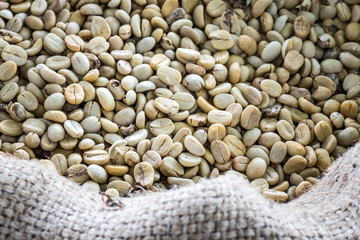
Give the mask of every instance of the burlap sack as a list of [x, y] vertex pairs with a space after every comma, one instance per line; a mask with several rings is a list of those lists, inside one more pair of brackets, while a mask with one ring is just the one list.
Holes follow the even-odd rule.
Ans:
[[287, 204], [276, 204], [267, 200], [254, 190], [242, 179], [233, 176], [222, 177], [189, 187], [184, 187], [176, 190], [125, 199], [121, 199], [121, 204], [102, 195], [85, 192], [77, 185], [64, 178], [39, 169], [38, 163], [15, 159], [10, 156], [0, 156], [0, 239], [243, 239], [359, 239], [360, 235], [360, 186], [360, 155], [360, 143], [335, 162], [319, 183], [309, 192]]

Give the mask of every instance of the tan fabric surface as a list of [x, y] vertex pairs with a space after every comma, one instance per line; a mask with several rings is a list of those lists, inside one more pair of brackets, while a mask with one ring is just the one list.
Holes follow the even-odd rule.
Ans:
[[103, 196], [84, 192], [80, 187], [64, 178], [40, 170], [37, 163], [21, 160], [8, 156], [0, 156], [0, 239], [243, 239], [360, 239], [359, 183], [360, 179], [360, 143], [340, 158], [330, 167], [329, 171], [313, 189], [299, 198], [287, 204], [275, 204], [265, 199], [251, 188], [245, 181], [237, 177], [222, 177], [192, 186], [170, 191], [131, 198], [122, 199], [122, 207]]

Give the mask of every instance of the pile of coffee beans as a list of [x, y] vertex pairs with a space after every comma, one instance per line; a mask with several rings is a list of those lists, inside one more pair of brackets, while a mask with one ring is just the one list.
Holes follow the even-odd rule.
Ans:
[[225, 174], [233, 174], [245, 178], [259, 191], [274, 201], [288, 201], [297, 197], [319, 181], [321, 175], [338, 156], [359, 139], [360, 121], [359, 107], [360, 99], [360, 1], [354, 0], [133, 0], [0, 0], [0, 150], [25, 159], [37, 159], [42, 166], [79, 184], [89, 191], [104, 192], [112, 197], [125, 196], [129, 193], [167, 189], [176, 186], [190, 185]]

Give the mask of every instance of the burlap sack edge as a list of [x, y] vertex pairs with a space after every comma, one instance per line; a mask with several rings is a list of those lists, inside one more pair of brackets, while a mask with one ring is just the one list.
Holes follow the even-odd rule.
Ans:
[[360, 235], [359, 187], [358, 180], [360, 176], [359, 163], [360, 144], [358, 144], [334, 162], [318, 184], [299, 198], [286, 204], [276, 204], [266, 199], [242, 179], [234, 176], [225, 176], [203, 182], [193, 186], [128, 198], [110, 199], [104, 195], [85, 192], [80, 186], [40, 168], [36, 162], [17, 159], [9, 155], [0, 156], [0, 239], [259, 239], [358, 239]]

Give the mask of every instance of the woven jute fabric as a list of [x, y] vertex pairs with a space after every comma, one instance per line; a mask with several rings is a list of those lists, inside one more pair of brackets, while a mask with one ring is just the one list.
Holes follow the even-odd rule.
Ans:
[[21, 160], [6, 155], [0, 157], [0, 239], [199, 239], [360, 239], [360, 212], [359, 208], [360, 198], [360, 144], [357, 144], [331, 166], [320, 182], [309, 191], [297, 199], [285, 204], [278, 204], [267, 200], [244, 180], [234, 176], [224, 176], [191, 186], [163, 192], [121, 199], [121, 204], [117, 201], [109, 199], [103, 195], [85, 192], [82, 188], [62, 177], [41, 169], [36, 162]]

